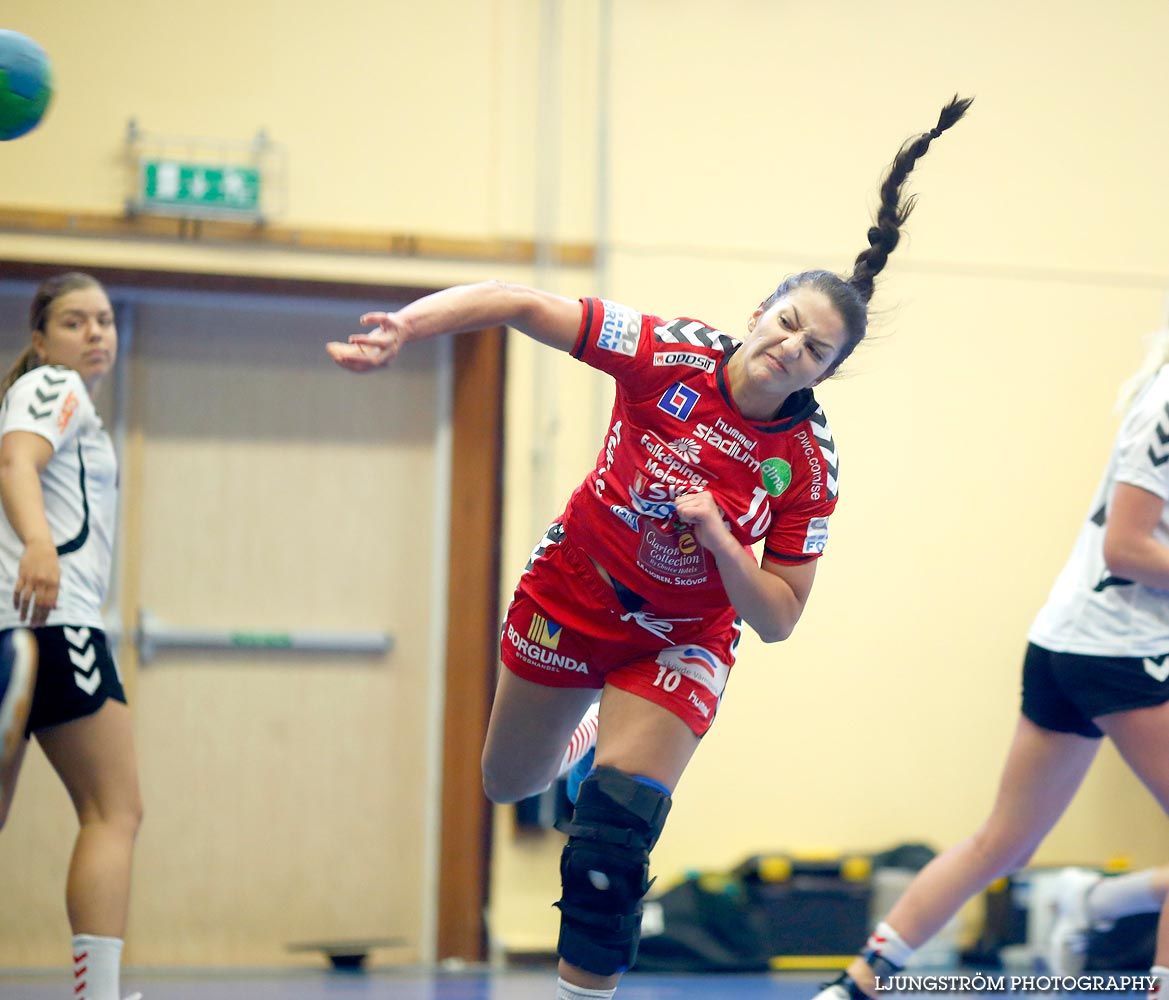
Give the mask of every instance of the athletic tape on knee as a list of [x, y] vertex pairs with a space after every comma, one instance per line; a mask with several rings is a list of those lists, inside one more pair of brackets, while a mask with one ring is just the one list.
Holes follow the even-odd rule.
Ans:
[[561, 857], [562, 897], [555, 905], [561, 910], [561, 927], [558, 948], [559, 956], [579, 968], [600, 976], [625, 972], [635, 961], [640, 938], [642, 899], [652, 883], [648, 878], [649, 854], [662, 831], [672, 801], [668, 794], [613, 767], [601, 766], [582, 783], [572, 820], [557, 827], [570, 836]]

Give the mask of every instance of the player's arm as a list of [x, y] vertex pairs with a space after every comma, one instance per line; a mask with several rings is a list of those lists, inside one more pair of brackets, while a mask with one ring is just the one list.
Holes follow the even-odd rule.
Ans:
[[675, 504], [678, 517], [693, 527], [698, 541], [713, 555], [725, 590], [737, 614], [752, 627], [765, 642], [783, 641], [792, 634], [810, 595], [815, 575], [816, 560], [792, 565], [780, 564], [766, 559], [761, 567], [750, 551], [741, 545], [724, 522], [722, 513], [708, 491], [698, 491], [677, 497]]
[[714, 555], [725, 590], [739, 616], [751, 626], [766, 643], [786, 640], [793, 632], [802, 614], [812, 589], [818, 559], [795, 565], [780, 564], [764, 559], [762, 566], [756, 563], [750, 551], [742, 547], [731, 537], [734, 547], [723, 552], [715, 551]]
[[528, 287], [495, 281], [450, 288], [424, 297], [393, 313], [373, 312], [361, 316], [361, 324], [376, 326], [375, 330], [350, 336], [347, 343], [332, 342], [326, 348], [335, 362], [349, 370], [364, 371], [390, 364], [404, 344], [440, 335], [453, 334], [504, 325], [517, 329], [543, 344], [568, 352], [574, 347], [581, 324], [581, 307], [578, 301]]
[[25, 547], [18, 571], [12, 604], [24, 621], [35, 627], [44, 624], [49, 612], [56, 606], [60, 576], [59, 560], [45, 513], [40, 475], [53, 455], [53, 443], [39, 434], [28, 431], [11, 431], [0, 437], [0, 498], [6, 517]]
[[1154, 531], [1161, 521], [1165, 500], [1154, 493], [1134, 485], [1118, 482], [1107, 515], [1103, 551], [1105, 562], [1110, 572], [1118, 577], [1159, 589], [1169, 589], [1169, 549], [1155, 539]]

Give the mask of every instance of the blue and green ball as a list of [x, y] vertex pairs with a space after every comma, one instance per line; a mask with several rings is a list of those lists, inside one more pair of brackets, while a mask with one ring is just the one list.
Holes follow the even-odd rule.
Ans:
[[0, 29], [0, 140], [9, 140], [17, 138], [32, 130], [42, 119], [50, 101], [52, 93], [51, 69], [47, 55], [37, 43], [19, 32]]

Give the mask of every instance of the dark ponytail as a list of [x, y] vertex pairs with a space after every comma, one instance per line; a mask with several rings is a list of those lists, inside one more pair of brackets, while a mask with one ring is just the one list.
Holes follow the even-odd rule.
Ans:
[[33, 345], [29, 344], [23, 350], [0, 381], [0, 397], [7, 393], [8, 389], [21, 377], [25, 374], [44, 364]]
[[901, 189], [919, 158], [927, 152], [931, 142], [962, 118], [973, 99], [955, 97], [943, 109], [934, 128], [906, 141], [901, 147], [880, 187], [880, 203], [875, 224], [868, 231], [869, 248], [861, 252], [855, 260], [852, 274], [846, 279], [829, 271], [813, 270], [790, 276], [761, 304], [764, 310], [799, 287], [811, 287], [825, 295], [842, 318], [847, 339], [825, 376], [833, 374], [864, 338], [867, 330], [867, 305], [873, 294], [875, 276], [885, 268], [889, 254], [898, 246], [900, 229], [915, 207], [916, 195], [901, 201]]
[[865, 304], [871, 299], [875, 277], [885, 266], [889, 255], [899, 243], [901, 227], [911, 214], [916, 203], [916, 195], [901, 201], [901, 189], [918, 160], [928, 151], [930, 143], [962, 118], [973, 98], [961, 99], [956, 96], [942, 109], [936, 126], [903, 144], [880, 187], [880, 202], [875, 225], [868, 230], [869, 247], [856, 257], [852, 274], [846, 281], [857, 290]]
[[[93, 276], [80, 272], [68, 272], [48, 277], [38, 286], [30, 306], [29, 319], [30, 332], [45, 332], [52, 304], [62, 296], [76, 290], [93, 287], [102, 288], [101, 283]], [[44, 364], [34, 345], [30, 343], [23, 350], [0, 381], [0, 398], [23, 375]]]

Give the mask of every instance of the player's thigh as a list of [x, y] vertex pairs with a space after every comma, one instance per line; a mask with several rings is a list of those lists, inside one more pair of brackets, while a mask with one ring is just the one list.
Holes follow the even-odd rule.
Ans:
[[1114, 743], [1128, 765], [1151, 792], [1165, 811], [1169, 814], [1169, 701], [1163, 704], [1114, 713], [1098, 717], [1094, 721]]
[[81, 821], [117, 821], [136, 825], [142, 810], [131, 715], [127, 705], [108, 698], [96, 712], [78, 719], [37, 731], [36, 736], [50, 763], [64, 782]]
[[561, 758], [577, 725], [598, 693], [592, 688], [546, 686], [524, 678], [503, 667], [500, 672], [483, 752], [482, 763], [485, 791], [495, 801], [512, 801], [538, 791], [554, 779]]
[[670, 708], [649, 700], [644, 696], [607, 684], [601, 699], [595, 765], [616, 767], [627, 773], [653, 779], [672, 792], [702, 739], [687, 721]]

